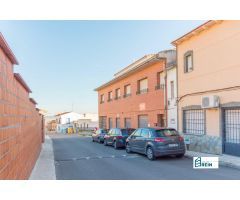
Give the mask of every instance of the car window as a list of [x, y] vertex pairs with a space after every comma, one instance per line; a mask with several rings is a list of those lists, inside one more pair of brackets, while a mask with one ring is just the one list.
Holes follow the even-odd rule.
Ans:
[[135, 130], [136, 129], [121, 129], [122, 136], [123, 135], [128, 136], [132, 134]]
[[141, 129], [137, 129], [134, 133], [133, 136], [137, 137], [141, 137]]
[[101, 129], [101, 133], [107, 133], [107, 130], [103, 129], [102, 131]]
[[114, 130], [110, 129], [110, 132], [109, 130], [108, 135], [112, 135], [112, 131]]
[[119, 129], [115, 129], [115, 135], [121, 135], [121, 130]]
[[157, 137], [168, 137], [175, 136], [179, 136], [178, 132], [174, 129], [163, 129], [161, 130], [156, 130], [155, 132]]
[[142, 129], [141, 134], [141, 136], [145, 138], [149, 138], [149, 130], [147, 129]]

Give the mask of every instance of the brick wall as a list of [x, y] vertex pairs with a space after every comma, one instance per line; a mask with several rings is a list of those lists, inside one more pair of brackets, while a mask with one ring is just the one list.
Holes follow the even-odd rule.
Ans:
[[42, 129], [42, 117], [36, 109], [34, 104], [29, 99], [29, 93], [14, 76], [13, 69], [13, 65], [0, 47], [0, 179], [26, 179], [28, 178], [37, 159], [41, 149], [42, 138], [43, 134]]

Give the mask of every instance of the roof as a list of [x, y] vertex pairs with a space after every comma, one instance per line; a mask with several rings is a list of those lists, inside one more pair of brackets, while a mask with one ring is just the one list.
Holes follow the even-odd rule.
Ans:
[[37, 103], [33, 98], [29, 98], [29, 99], [33, 104], [37, 105]]
[[136, 72], [142, 69], [143, 69], [151, 64], [158, 62], [163, 59], [166, 59], [162, 57], [159, 57], [159, 54], [148, 54], [150, 55], [146, 55], [138, 60], [132, 64], [128, 66], [116, 74], [115, 73], [115, 77], [111, 80], [95, 89], [95, 91], [99, 91], [99, 90], [104, 88], [123, 79]]
[[210, 20], [201, 25], [189, 32], [177, 39], [172, 42], [173, 45], [176, 46], [187, 40], [196, 35], [197, 35], [203, 31], [208, 29], [217, 24], [221, 23], [224, 20]]
[[1, 32], [0, 33], [0, 46], [6, 55], [10, 60], [12, 63], [13, 64], [14, 64], [18, 65], [19, 63], [14, 54], [7, 43], [3, 36]]
[[14, 73], [14, 76], [19, 83], [25, 88], [27, 92], [32, 93], [31, 89], [30, 89], [24, 80], [19, 73]]
[[55, 116], [59, 116], [64, 115], [72, 112], [70, 112], [69, 110], [69, 112], [65, 112], [56, 114]]

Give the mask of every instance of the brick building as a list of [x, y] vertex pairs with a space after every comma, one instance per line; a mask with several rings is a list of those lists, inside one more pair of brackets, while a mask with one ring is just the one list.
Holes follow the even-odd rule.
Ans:
[[0, 32], [0, 179], [27, 179], [29, 176], [41, 150], [41, 144], [43, 140], [43, 116], [36, 110], [36, 102], [32, 99], [29, 98], [30, 89], [23, 79], [19, 74], [14, 73], [14, 65], [18, 64], [17, 60], [10, 48]]
[[155, 54], [147, 55], [128, 66], [116, 74], [112, 80], [95, 89], [98, 92], [99, 126], [103, 128], [122, 127], [132, 128], [152, 126], [166, 126], [167, 122], [166, 118], [167, 114], [166, 92], [165, 88], [166, 84], [166, 71], [168, 67], [175, 63], [175, 50], [168, 50]]

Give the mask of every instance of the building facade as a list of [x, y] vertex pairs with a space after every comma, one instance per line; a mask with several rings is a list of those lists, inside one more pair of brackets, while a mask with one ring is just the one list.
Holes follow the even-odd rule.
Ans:
[[190, 141], [190, 150], [218, 154], [222, 153], [240, 156], [240, 81], [239, 77], [240, 71], [240, 61], [238, 58], [240, 50], [240, 21], [231, 21], [213, 20], [207, 22], [173, 42], [177, 49], [177, 60], [178, 66], [177, 70], [178, 90], [178, 128]]
[[18, 65], [18, 62], [10, 48], [0, 32], [0, 116], [0, 179], [28, 179], [38, 157], [41, 149], [41, 144], [43, 141], [43, 116], [39, 114], [38, 110], [36, 108], [36, 102], [28, 97], [31, 91], [23, 79], [20, 74], [14, 73], [14, 65]]
[[109, 129], [114, 127], [129, 128], [133, 128], [155, 126], [166, 126], [167, 122], [166, 118], [167, 114], [167, 109], [166, 100], [167, 94], [165, 89], [166, 85], [166, 70], [167, 66], [175, 61], [175, 50], [166, 50], [168, 51], [163, 51], [157, 54], [153, 54], [147, 55], [128, 66], [116, 74], [112, 80], [95, 89], [98, 93], [99, 125], [100, 127]]

